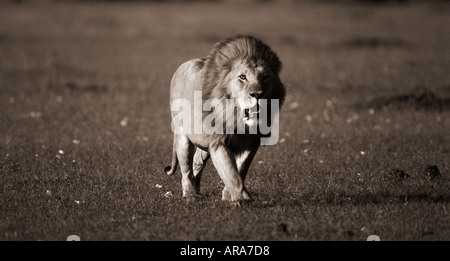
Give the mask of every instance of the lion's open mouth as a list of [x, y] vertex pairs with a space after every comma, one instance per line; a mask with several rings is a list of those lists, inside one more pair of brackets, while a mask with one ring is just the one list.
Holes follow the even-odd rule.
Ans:
[[251, 118], [256, 118], [260, 111], [257, 105], [253, 106], [255, 107], [249, 108], [244, 109], [244, 120], [247, 121]]

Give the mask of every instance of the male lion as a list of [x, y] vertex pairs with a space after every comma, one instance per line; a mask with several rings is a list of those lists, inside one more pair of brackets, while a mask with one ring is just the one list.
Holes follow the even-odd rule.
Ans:
[[[277, 111], [281, 106], [285, 97], [285, 88], [279, 77], [282, 64], [277, 56], [268, 45], [253, 37], [239, 35], [217, 43], [206, 58], [189, 60], [181, 65], [173, 75], [170, 88], [170, 101], [172, 113], [172, 129], [174, 133], [172, 164], [165, 168], [166, 175], [171, 175], [175, 173], [179, 161], [181, 170], [183, 197], [191, 198], [199, 195], [201, 175], [206, 162], [211, 157], [213, 163], [225, 186], [222, 193], [222, 200], [233, 201], [250, 200], [251, 198], [244, 184], [247, 172], [264, 136], [260, 131], [251, 133], [248, 128], [258, 125], [262, 120], [259, 115], [262, 108], [274, 101], [278, 102]], [[205, 127], [203, 121], [212, 115], [214, 119], [212, 126], [215, 132], [204, 133]], [[238, 131], [239, 122], [243, 123], [245, 129], [244, 133]], [[177, 110], [181, 108], [189, 113], [181, 116]], [[194, 126], [184, 125], [185, 121], [194, 122]], [[200, 92], [201, 104], [197, 101]], [[196, 113], [196, 109], [200, 108], [200, 113]], [[271, 108], [266, 108], [269, 113]], [[206, 105], [209, 100], [210, 104]]]

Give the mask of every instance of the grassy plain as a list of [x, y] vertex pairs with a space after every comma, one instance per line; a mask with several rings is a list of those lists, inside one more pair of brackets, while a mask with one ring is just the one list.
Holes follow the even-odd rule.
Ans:
[[[444, 2], [363, 5], [350, 2], [341, 3], [304, 1], [184, 3], [158, 2], [111, 3], [79, 1], [25, 1], [20, 4], [2, 1], [0, 5], [0, 240], [65, 240], [68, 235], [77, 234], [84, 240], [364, 240], [375, 233], [383, 240], [450, 240], [450, 105], [450, 5]], [[170, 163], [172, 146], [168, 100], [170, 78], [178, 66], [187, 59], [205, 56], [215, 42], [236, 34], [252, 34], [267, 42], [278, 54], [284, 65], [281, 77], [286, 84], [288, 96], [281, 114], [280, 141], [276, 146], [263, 147], [257, 154], [246, 181], [255, 201], [235, 209], [220, 200], [223, 185], [211, 163], [206, 167], [202, 188], [205, 196], [196, 202], [187, 203], [181, 197], [181, 181], [179, 172], [173, 177], [166, 177], [162, 169]], [[441, 175], [432, 179], [425, 175], [427, 165], [437, 165]], [[402, 170], [409, 178], [401, 178], [395, 170]]]

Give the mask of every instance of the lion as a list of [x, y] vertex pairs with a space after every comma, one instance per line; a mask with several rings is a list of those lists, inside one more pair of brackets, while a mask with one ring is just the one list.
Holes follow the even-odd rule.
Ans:
[[[265, 108], [270, 112], [271, 101], [278, 101], [278, 109], [280, 109], [285, 99], [285, 88], [279, 77], [282, 64], [276, 53], [266, 44], [252, 36], [244, 35], [238, 35], [226, 39], [216, 44], [206, 57], [189, 60], [181, 65], [173, 75], [170, 86], [170, 102], [172, 114], [172, 132], [174, 130], [173, 149], [171, 166], [167, 166], [164, 170], [167, 175], [174, 175], [179, 162], [182, 175], [182, 187], [183, 197], [190, 199], [200, 197], [200, 183], [203, 169], [210, 158], [224, 184], [221, 200], [235, 202], [248, 201], [252, 199], [244, 183], [249, 168], [261, 144], [261, 138], [268, 136], [259, 131], [251, 133], [249, 129], [259, 124], [262, 120], [260, 114], [261, 109]], [[205, 123], [201, 124], [207, 117], [214, 118], [210, 125], [216, 132], [204, 133]], [[244, 125], [244, 132], [237, 131], [240, 122]], [[190, 120], [194, 121], [194, 126], [183, 124]], [[180, 107], [187, 113], [181, 116]], [[205, 110], [205, 106], [210, 101], [209, 106], [210, 110]], [[177, 101], [188, 102], [180, 106]], [[196, 109], [200, 108], [201, 112], [196, 114]], [[266, 120], [269, 124], [272, 118]], [[263, 105], [263, 100], [268, 101]]]

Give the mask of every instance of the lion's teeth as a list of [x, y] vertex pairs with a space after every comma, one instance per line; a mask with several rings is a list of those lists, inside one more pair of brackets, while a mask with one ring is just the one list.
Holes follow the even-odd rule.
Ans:
[[259, 110], [257, 111], [256, 112], [251, 110], [252, 109], [244, 109], [244, 115], [243, 119], [245, 120], [249, 120], [251, 118], [249, 117], [254, 117], [254, 116], [259, 114], [260, 111]]

